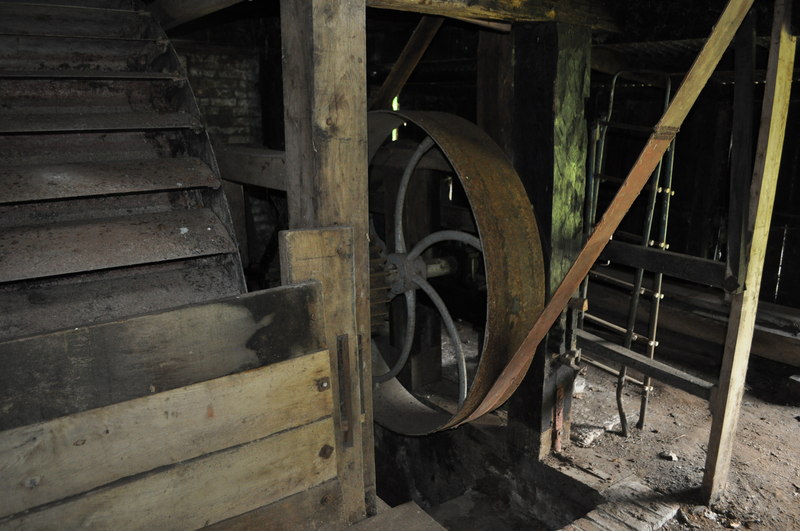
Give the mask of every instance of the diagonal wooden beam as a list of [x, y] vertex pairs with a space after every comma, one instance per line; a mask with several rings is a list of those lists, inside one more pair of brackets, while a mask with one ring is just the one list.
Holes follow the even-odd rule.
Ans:
[[754, 0], [730, 0], [719, 20], [665, 113], [662, 117], [620, 189], [558, 288], [529, 333], [481, 404], [466, 421], [474, 420], [502, 405], [518, 387], [530, 366], [537, 347], [561, 313], [600, 254], [654, 170], [718, 63], [752, 4]]
[[753, 335], [763, 268], [786, 128], [796, 45], [796, 38], [790, 34], [791, 0], [776, 0], [767, 75], [750, 197], [750, 213], [747, 230], [752, 236], [746, 273], [744, 290], [733, 295], [724, 350], [719, 389], [712, 404], [713, 417], [702, 489], [706, 502], [716, 503], [724, 492], [728, 478], [736, 428], [740, 410]]
[[423, 16], [406, 44], [381, 87], [369, 102], [369, 110], [390, 108], [393, 98], [398, 95], [438, 32], [443, 22], [444, 18], [433, 16]]

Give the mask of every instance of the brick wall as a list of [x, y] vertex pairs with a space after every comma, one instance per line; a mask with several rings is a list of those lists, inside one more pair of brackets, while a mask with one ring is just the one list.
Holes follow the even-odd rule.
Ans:
[[262, 116], [259, 85], [259, 57], [256, 50], [216, 45], [193, 41], [172, 41], [178, 54], [187, 69], [189, 81], [193, 90], [199, 107], [213, 141], [223, 143], [262, 144]]

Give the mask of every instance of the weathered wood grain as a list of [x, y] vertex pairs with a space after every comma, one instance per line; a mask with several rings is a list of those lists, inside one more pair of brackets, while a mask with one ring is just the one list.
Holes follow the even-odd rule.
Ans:
[[321, 350], [325, 344], [318, 285], [284, 287], [132, 318], [0, 343], [0, 429], [8, 429], [187, 385]]
[[333, 392], [340, 402], [333, 407], [339, 452], [338, 475], [343, 489], [343, 512], [349, 524], [363, 519], [367, 513], [364, 503], [365, 481], [365, 460], [371, 458], [372, 446], [367, 447], [364, 430], [372, 431], [372, 423], [366, 424], [366, 404], [362, 404], [362, 386], [371, 390], [370, 380], [364, 380], [364, 361], [359, 357], [354, 298], [353, 230], [348, 227], [337, 227], [328, 229], [283, 231], [280, 236], [281, 270], [284, 284], [319, 278], [322, 284], [327, 341], [332, 347]]
[[[619, 31], [619, 25], [610, 11], [608, 0], [561, 0], [557, 1], [531, 0], [367, 0], [366, 5], [372, 7], [414, 12], [451, 17], [460, 19], [468, 18], [534, 22], [535, 21], [562, 22], [590, 27], [608, 31]], [[158, 0], [149, 7], [165, 29], [171, 28], [238, 3], [243, 0]]]
[[260, 508], [204, 528], [210, 531], [250, 531], [260, 529], [268, 529], [272, 531], [334, 531], [348, 528], [341, 515], [341, 487], [338, 479], [333, 479], [316, 486]]
[[310, 424], [220, 452], [212, 454], [112, 486], [96, 490], [62, 503], [0, 522], [4, 529], [166, 529], [183, 530], [196, 529], [249, 511], [276, 500], [286, 497], [333, 478], [336, 472], [332, 419], [328, 418]]
[[743, 394], [758, 304], [759, 293], [786, 128], [796, 47], [796, 37], [790, 34], [791, 8], [792, 2], [788, 0], [776, 0], [766, 81], [756, 155], [750, 194], [750, 210], [747, 228], [751, 241], [745, 276], [744, 290], [733, 295], [720, 375], [719, 390], [711, 407], [713, 416], [704, 476], [701, 488], [707, 502], [716, 503], [724, 493], [727, 483], [734, 440]]
[[332, 409], [329, 353], [324, 351], [265, 367], [41, 423], [1, 432], [0, 438], [0, 517], [87, 491], [123, 478], [255, 440], [329, 416]]
[[[366, 28], [365, 0], [316, 0], [312, 3], [302, 0], [281, 0], [281, 37], [283, 57], [283, 79], [286, 162], [290, 229], [336, 226], [352, 226], [352, 246], [354, 291], [341, 294], [355, 301], [355, 335], [348, 334], [350, 347], [357, 350], [351, 369], [359, 371], [367, 385], [358, 387], [365, 428], [353, 427], [353, 434], [364, 439], [357, 443], [366, 454], [358, 468], [363, 469], [368, 512], [374, 508], [374, 468], [372, 454], [372, 399], [370, 347], [368, 169], [367, 157]], [[328, 320], [330, 326], [341, 326]], [[345, 506], [350, 498], [345, 494]], [[358, 504], [363, 505], [363, 494]]]

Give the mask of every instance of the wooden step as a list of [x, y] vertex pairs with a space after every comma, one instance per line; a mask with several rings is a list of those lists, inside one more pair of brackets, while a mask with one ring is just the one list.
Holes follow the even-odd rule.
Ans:
[[26, 226], [6, 229], [0, 235], [0, 282], [7, 282], [166, 261], [194, 257], [237, 252], [237, 246], [217, 216], [209, 209], [189, 210], [136, 215], [48, 225]]
[[[167, 42], [156, 39], [126, 40], [127, 39], [75, 38], [32, 36], [0, 35], [0, 71], [85, 70], [102, 72], [115, 71], [144, 71], [163, 70], [165, 65], [154, 66], [157, 58], [163, 56], [168, 48]], [[177, 65], [169, 65], [173, 71]]]
[[156, 71], [149, 72], [126, 71], [69, 70], [60, 70], [12, 71], [0, 71], [0, 79], [47, 79], [51, 80], [64, 79], [99, 80], [165, 80], [178, 82], [186, 80], [179, 72], [173, 71], [160, 72]]
[[179, 130], [134, 131], [65, 133], [0, 135], [0, 149], [4, 164], [13, 165], [44, 164], [56, 165], [69, 163], [102, 162], [111, 162], [119, 160], [133, 160], [167, 158], [175, 156], [187, 156], [186, 147], [195, 135], [191, 130]]
[[4, 284], [0, 284], [0, 341], [121, 318], [131, 315], [146, 313], [238, 294], [243, 291], [237, 280], [237, 263], [233, 255], [226, 254], [155, 264]]
[[119, 39], [137, 39], [158, 37], [158, 28], [147, 11], [133, 11], [113, 10], [83, 6], [39, 5], [0, 2], [0, 34], [9, 35], [37, 35], [61, 37], [77, 37]]
[[180, 112], [172, 113], [158, 113], [131, 112], [127, 113], [83, 113], [44, 114], [0, 113], [0, 133], [41, 133], [83, 131], [121, 131], [130, 130], [134, 131], [168, 129], [202, 129], [202, 123], [198, 118], [187, 113]]
[[361, 531], [373, 530], [380, 531], [443, 531], [446, 529], [438, 523], [429, 515], [422, 510], [415, 502], [412, 501], [387, 510], [351, 526], [347, 529]]
[[21, 165], [0, 167], [0, 204], [73, 198], [193, 188], [218, 188], [221, 184], [209, 167], [199, 159], [191, 157], [161, 159], [51, 165]]
[[0, 116], [9, 114], [40, 115], [119, 113], [166, 113], [178, 111], [176, 99], [167, 96], [174, 94], [181, 83], [169, 80], [115, 79], [97, 79], [93, 80], [68, 78], [46, 79], [5, 79], [0, 82], [0, 100], [3, 104]]
[[121, 10], [137, 10], [142, 6], [135, 0], [3, 0], [3, 3], [18, 5], [32, 5], [92, 7], [97, 8]]

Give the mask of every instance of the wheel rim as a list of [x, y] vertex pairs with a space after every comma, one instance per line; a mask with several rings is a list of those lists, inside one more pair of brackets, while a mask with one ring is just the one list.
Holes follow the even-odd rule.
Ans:
[[[542, 309], [544, 300], [544, 268], [537, 227], [525, 190], [506, 157], [484, 132], [465, 120], [446, 113], [377, 111], [369, 114], [369, 156], [370, 162], [395, 128], [411, 123], [428, 134], [406, 165], [395, 206], [395, 221], [401, 229], [395, 231], [395, 250], [409, 262], [403, 266], [413, 286], [404, 291], [409, 317], [401, 360], [405, 363], [414, 325], [415, 288], [422, 289], [438, 309], [457, 349], [461, 346], [453, 321], [442, 300], [420, 272], [417, 262], [425, 249], [438, 242], [453, 239], [463, 241], [473, 238], [468, 244], [482, 249], [487, 283], [486, 327], [482, 352], [473, 381], [468, 386], [463, 353], [457, 353], [459, 380], [459, 408], [453, 415], [434, 410], [418, 400], [394, 377], [399, 371], [398, 363], [390, 369], [374, 347], [373, 372], [378, 376], [373, 393], [375, 418], [382, 425], [394, 431], [411, 435], [431, 433], [457, 425], [474, 411], [509, 360]], [[459, 231], [439, 231], [428, 235], [407, 252], [402, 226], [405, 192], [416, 165], [432, 149], [440, 150], [451, 166], [465, 192], [474, 217], [480, 239]]]

